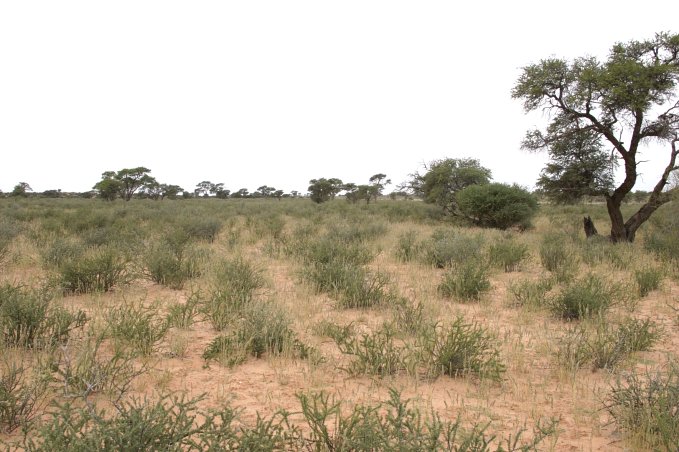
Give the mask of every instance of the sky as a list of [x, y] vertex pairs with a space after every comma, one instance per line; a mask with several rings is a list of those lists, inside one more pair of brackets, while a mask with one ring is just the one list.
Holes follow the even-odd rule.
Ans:
[[[222, 182], [231, 191], [264, 185], [305, 192], [310, 179], [325, 177], [361, 184], [377, 173], [385, 173], [396, 185], [434, 159], [474, 157], [491, 170], [495, 181], [533, 187], [547, 156], [520, 150], [521, 141], [527, 129], [544, 126], [549, 118], [541, 113], [525, 115], [521, 102], [510, 97], [522, 67], [552, 56], [568, 58], [590, 55], [605, 58], [613, 43], [652, 38], [657, 31], [678, 31], [679, 1], [480, 1], [476, 2], [373, 0], [128, 1], [0, 0], [0, 190], [8, 192], [19, 182], [27, 182], [35, 190], [88, 191], [105, 171], [146, 166], [160, 183], [178, 184], [191, 192], [200, 181]], [[646, 148], [637, 189], [650, 189], [657, 180], [668, 153], [662, 149]]]

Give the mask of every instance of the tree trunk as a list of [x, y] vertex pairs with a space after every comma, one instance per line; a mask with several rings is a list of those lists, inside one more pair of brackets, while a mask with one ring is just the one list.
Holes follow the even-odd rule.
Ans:
[[586, 236], [588, 239], [593, 236], [598, 235], [598, 232], [594, 225], [594, 224], [590, 216], [588, 216], [583, 218], [584, 229], [585, 231]]

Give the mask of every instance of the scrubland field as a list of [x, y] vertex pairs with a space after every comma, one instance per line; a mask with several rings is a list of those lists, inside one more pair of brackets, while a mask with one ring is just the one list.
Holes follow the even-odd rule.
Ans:
[[614, 245], [603, 239], [584, 239], [581, 217], [591, 214], [601, 232], [607, 228], [605, 205], [542, 206], [532, 229], [522, 232], [477, 229], [445, 219], [435, 207], [417, 201], [383, 200], [371, 205], [355, 205], [339, 200], [317, 205], [305, 199], [271, 200], [201, 200], [106, 202], [95, 200], [0, 199], [0, 440], [4, 448], [40, 450], [396, 450], [677, 450], [679, 439], [679, 208], [676, 201], [662, 207], [639, 233], [635, 244]]

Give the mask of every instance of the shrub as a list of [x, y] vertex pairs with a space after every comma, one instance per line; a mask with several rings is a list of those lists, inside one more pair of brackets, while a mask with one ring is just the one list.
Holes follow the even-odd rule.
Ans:
[[184, 218], [180, 224], [180, 227], [184, 234], [191, 238], [206, 241], [212, 243], [221, 229], [222, 227], [222, 222], [215, 218], [209, 218], [198, 216], [192, 216], [194, 217]]
[[12, 362], [3, 362], [0, 366], [0, 433], [10, 433], [21, 426], [25, 427], [37, 416], [41, 414], [45, 394], [48, 388], [46, 380], [29, 375], [30, 369]]
[[506, 272], [518, 271], [522, 262], [528, 258], [529, 256], [528, 246], [510, 239], [493, 244], [489, 249], [489, 259], [492, 264], [501, 268]]
[[602, 369], [613, 369], [635, 352], [649, 350], [655, 343], [660, 335], [660, 331], [656, 324], [648, 319], [643, 321], [632, 319], [628, 319], [615, 328], [600, 318], [591, 331], [588, 326], [581, 325], [569, 330], [559, 341], [557, 351], [557, 362], [563, 367], [570, 371], [574, 372], [590, 363], [593, 370]]
[[383, 328], [375, 332], [364, 334], [358, 339], [352, 336], [336, 340], [336, 344], [342, 353], [354, 356], [355, 358], [346, 370], [353, 375], [368, 374], [382, 376], [394, 374], [407, 367], [407, 354], [404, 348], [396, 345], [394, 335], [390, 328]]
[[525, 229], [530, 226], [530, 221], [538, 209], [537, 201], [534, 196], [524, 189], [516, 185], [511, 186], [499, 183], [489, 183], [491, 184], [473, 185], [469, 186], [457, 192], [456, 197], [458, 207], [462, 214], [471, 219], [476, 224], [483, 227], [506, 229], [515, 226]]
[[203, 303], [202, 310], [215, 329], [220, 330], [224, 329], [232, 323], [236, 314], [253, 300], [254, 292], [263, 286], [265, 281], [260, 271], [248, 262], [240, 258], [225, 260], [217, 264], [213, 277], [213, 282]]
[[129, 260], [124, 254], [114, 248], [103, 247], [92, 251], [81, 256], [63, 263], [59, 269], [61, 286], [64, 291], [75, 293], [108, 292], [113, 286], [127, 283], [131, 278], [128, 268]]
[[438, 268], [443, 268], [456, 263], [461, 263], [471, 259], [479, 259], [483, 250], [483, 238], [479, 235], [470, 235], [462, 234], [452, 231], [443, 231], [439, 230], [434, 233], [430, 241], [425, 245], [424, 256], [425, 262], [433, 265]]
[[437, 374], [439, 373], [455, 377], [471, 374], [497, 381], [501, 380], [503, 374], [506, 370], [499, 357], [499, 351], [493, 338], [481, 325], [466, 323], [462, 317], [458, 317], [447, 329], [435, 326], [427, 330], [422, 330], [419, 338], [420, 344], [428, 360], [430, 370]]
[[424, 306], [420, 303], [414, 304], [405, 298], [401, 297], [395, 299], [392, 304], [393, 324], [402, 331], [413, 335], [426, 325], [426, 316]]
[[636, 441], [646, 448], [657, 450], [676, 450], [676, 446], [679, 442], [679, 367], [676, 363], [670, 362], [666, 371], [643, 375], [632, 373], [618, 379], [612, 388], [609, 396], [605, 403], [605, 407], [621, 430], [629, 434]]
[[229, 333], [219, 336], [212, 341], [203, 353], [203, 357], [206, 361], [217, 360], [230, 366], [242, 363], [248, 355], [259, 358], [265, 353], [276, 355], [282, 353], [285, 348], [293, 345], [294, 334], [290, 327], [290, 321], [286, 313], [277, 306], [269, 302], [254, 301], [241, 308], [239, 321]]
[[87, 320], [84, 312], [72, 313], [62, 308], [50, 305], [50, 297], [43, 293], [9, 285], [0, 286], [0, 331], [5, 345], [32, 348], [41, 348], [50, 347], [67, 340], [69, 333], [74, 329], [82, 327]]
[[13, 222], [6, 220], [0, 220], [0, 265], [2, 265], [8, 258], [10, 254], [10, 246], [16, 236], [18, 236], [20, 231], [19, 226]]
[[79, 241], [72, 238], [65, 238], [56, 240], [46, 247], [42, 253], [42, 258], [45, 265], [50, 266], [57, 269], [67, 262], [70, 262], [80, 258], [85, 253], [85, 246]]
[[550, 306], [555, 315], [566, 320], [583, 318], [602, 314], [605, 311], [613, 304], [613, 297], [615, 290], [608, 284], [598, 276], [592, 274], [572, 282], [565, 286], [562, 291], [550, 300]]
[[200, 276], [201, 272], [200, 265], [200, 256], [194, 248], [189, 250], [168, 244], [158, 244], [150, 248], [144, 257], [147, 275], [155, 282], [169, 287], [173, 289], [182, 289], [187, 280], [193, 278]]
[[461, 301], [479, 300], [482, 293], [487, 291], [492, 287], [488, 278], [488, 269], [487, 264], [477, 259], [473, 259], [461, 264], [457, 264], [446, 273], [442, 282], [438, 287], [439, 292], [445, 297], [455, 297]]
[[127, 302], [117, 307], [111, 308], [106, 314], [107, 334], [113, 337], [116, 353], [121, 353], [123, 349], [129, 347], [137, 354], [144, 356], [148, 356], [154, 351], [155, 347], [164, 337], [168, 328], [167, 320], [162, 317], [154, 306], [144, 307], [141, 301], [137, 303]]
[[167, 321], [169, 327], [175, 327], [185, 329], [189, 328], [193, 324], [195, 316], [198, 314], [199, 305], [201, 300], [198, 292], [193, 292], [184, 303], [175, 303], [169, 306], [168, 310]]
[[67, 397], [87, 399], [90, 395], [98, 393], [107, 393], [115, 400], [120, 398], [127, 393], [134, 379], [149, 370], [146, 363], [134, 364], [134, 354], [117, 351], [111, 356], [102, 355], [101, 348], [103, 337], [89, 337], [76, 347], [72, 343], [60, 348], [60, 354], [50, 365], [55, 380], [63, 390], [63, 395]]

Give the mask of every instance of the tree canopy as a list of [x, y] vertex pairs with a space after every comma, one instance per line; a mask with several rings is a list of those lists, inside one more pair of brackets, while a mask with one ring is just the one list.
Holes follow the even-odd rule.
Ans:
[[489, 183], [491, 178], [491, 171], [481, 166], [479, 160], [471, 158], [448, 158], [440, 160], [436, 160], [425, 166], [426, 172], [422, 174], [416, 173], [411, 175], [411, 179], [406, 186], [416, 195], [422, 197], [425, 202], [435, 204], [443, 208], [447, 213], [455, 214], [457, 210], [456, 193], [466, 187], [472, 185]]
[[[679, 34], [660, 33], [650, 40], [614, 44], [606, 61], [602, 62], [593, 57], [582, 57], [571, 61], [555, 58], [549, 58], [525, 67], [512, 92], [514, 98], [522, 100], [526, 111], [540, 110], [550, 114], [551, 119], [546, 129], [528, 131], [522, 147], [531, 150], [548, 150], [552, 157], [552, 164], [558, 165], [558, 156], [568, 156], [564, 169], [547, 167], [545, 175], [553, 181], [563, 182], [559, 189], [567, 188], [566, 179], [576, 173], [579, 182], [574, 186], [579, 190], [590, 185], [595, 191], [600, 189], [605, 198], [611, 223], [611, 239], [617, 242], [634, 240], [636, 231], [659, 207], [670, 199], [665, 189], [671, 172], [676, 169], [677, 145], [679, 138], [679, 105], [676, 87], [679, 80]], [[620, 205], [637, 183], [640, 147], [653, 139], [667, 147], [665, 168], [646, 202], [625, 221]], [[618, 186], [606, 185], [607, 175], [601, 172], [602, 155], [597, 140], [610, 146], [613, 156], [624, 166], [624, 178]], [[582, 160], [574, 157], [580, 151], [587, 155], [585, 168], [595, 176], [583, 175]], [[582, 143], [590, 145], [583, 147], [573, 146]]]

